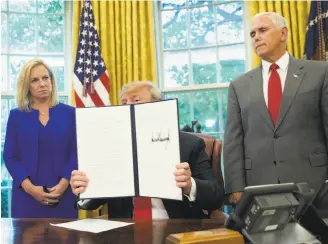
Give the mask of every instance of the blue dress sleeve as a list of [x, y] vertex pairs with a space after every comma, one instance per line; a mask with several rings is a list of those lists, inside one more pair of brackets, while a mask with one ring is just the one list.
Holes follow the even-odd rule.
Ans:
[[14, 112], [17, 110], [11, 110], [10, 113], [8, 120], [4, 148], [4, 159], [6, 167], [13, 179], [16, 187], [20, 187], [22, 182], [29, 176], [27, 169], [22, 163], [20, 158], [19, 157], [18, 140], [17, 121], [17, 114]]

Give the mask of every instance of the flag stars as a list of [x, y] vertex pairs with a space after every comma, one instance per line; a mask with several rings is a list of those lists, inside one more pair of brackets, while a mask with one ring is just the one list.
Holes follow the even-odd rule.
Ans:
[[90, 59], [87, 59], [86, 62], [87, 65], [90, 65], [91, 61]]
[[83, 48], [79, 50], [80, 55], [82, 55], [86, 52], [85, 51]]
[[96, 68], [99, 64], [97, 60], [95, 60], [93, 64]]
[[82, 39], [80, 43], [81, 43], [82, 46], [84, 46], [86, 42], [85, 39]]
[[81, 72], [82, 74], [82, 68], [80, 67], [78, 67], [76, 71], [76, 72], [80, 74]]
[[97, 75], [97, 71], [95, 70], [92, 71], [93, 76], [96, 76]]
[[95, 57], [99, 56], [99, 52], [97, 51], [95, 51], [94, 54]]
[[98, 43], [96, 42], [94, 42], [94, 46], [97, 47], [98, 47]]
[[102, 60], [100, 64], [103, 68], [105, 65], [103, 61]]
[[84, 37], [87, 35], [87, 31], [85, 30], [84, 31], [83, 29], [82, 34]]
[[92, 73], [91, 72], [90, 68], [86, 68], [86, 73], [88, 74]]
[[83, 62], [83, 58], [81, 56], [78, 60], [79, 64], [81, 65]]
[[90, 48], [87, 52], [88, 55], [91, 56], [91, 51]]

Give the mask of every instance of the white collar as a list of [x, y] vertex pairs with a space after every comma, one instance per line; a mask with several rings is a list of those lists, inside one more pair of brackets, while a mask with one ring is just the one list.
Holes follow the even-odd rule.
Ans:
[[[289, 63], [289, 55], [287, 51], [286, 51], [283, 56], [279, 57], [281, 58], [275, 62], [279, 67], [282, 71], [286, 71]], [[262, 59], [262, 70], [267, 74], [271, 71], [269, 70], [272, 63], [266, 61]]]

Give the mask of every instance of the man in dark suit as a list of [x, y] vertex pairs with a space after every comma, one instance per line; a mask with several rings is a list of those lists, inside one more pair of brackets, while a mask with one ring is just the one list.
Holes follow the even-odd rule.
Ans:
[[[224, 191], [223, 186], [218, 186], [207, 155], [205, 149], [205, 144], [203, 140], [191, 134], [180, 132], [180, 153], [181, 163], [177, 165], [174, 173], [177, 186], [183, 189], [184, 197], [183, 201], [178, 201], [155, 199], [151, 199], [152, 219], [180, 218], [207, 218], [203, 210], [210, 212], [221, 207], [223, 200]], [[150, 82], [135, 81], [124, 86], [121, 95], [121, 104], [133, 104], [161, 100], [161, 92]], [[103, 204], [108, 203], [109, 218], [133, 218], [133, 197], [127, 197], [125, 198], [97, 199], [77, 202], [80, 208], [88, 210], [95, 209]], [[72, 172], [71, 185], [73, 192], [77, 195], [82, 192], [84, 192], [88, 182], [87, 176], [82, 172], [76, 170]]]
[[230, 201], [234, 203], [238, 202], [246, 186], [292, 182], [308, 182], [313, 190], [318, 190], [327, 178], [328, 162], [327, 149], [328, 127], [328, 64], [324, 62], [298, 60], [289, 55], [286, 48], [288, 29], [286, 20], [275, 12], [257, 14], [252, 21], [250, 35], [255, 52], [262, 60], [260, 66], [239, 77], [231, 83], [229, 89], [228, 108], [224, 147], [223, 151], [224, 155], [225, 182], [226, 192], [230, 194]]

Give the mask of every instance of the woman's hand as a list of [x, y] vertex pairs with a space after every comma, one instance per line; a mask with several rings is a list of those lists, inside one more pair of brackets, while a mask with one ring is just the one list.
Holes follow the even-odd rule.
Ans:
[[63, 178], [62, 178], [58, 184], [51, 188], [48, 188], [49, 193], [54, 194], [59, 196], [58, 198], [62, 197], [62, 196], [65, 192], [69, 185], [69, 181], [67, 179]]
[[42, 204], [45, 205], [54, 205], [58, 203], [59, 202], [58, 197], [59, 199], [59, 195], [55, 193], [45, 193], [42, 186], [34, 186], [28, 178], [22, 182], [22, 188], [36, 200]]

